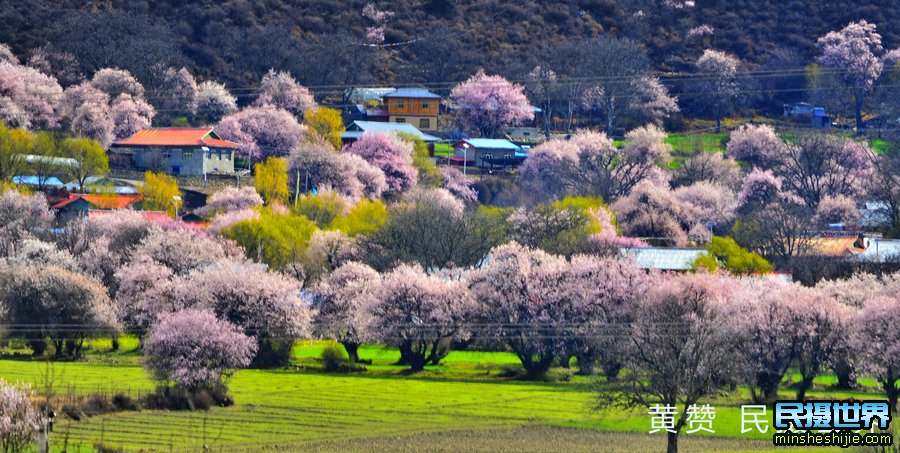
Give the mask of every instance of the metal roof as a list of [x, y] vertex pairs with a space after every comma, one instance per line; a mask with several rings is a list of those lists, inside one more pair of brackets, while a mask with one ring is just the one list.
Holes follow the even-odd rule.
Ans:
[[[36, 186], [40, 185], [39, 176], [14, 176], [12, 179], [14, 183], [19, 184], [23, 184], [27, 185]], [[43, 185], [47, 187], [64, 187], [64, 183], [55, 176], [52, 176], [45, 179]]]
[[367, 132], [378, 133], [404, 133], [412, 135], [426, 142], [435, 142], [440, 141], [440, 138], [422, 132], [411, 124], [407, 123], [377, 122], [370, 121], [354, 121], [341, 136], [343, 139], [358, 139]]
[[622, 249], [622, 254], [633, 258], [637, 266], [643, 269], [670, 270], [671, 271], [687, 271], [693, 269], [693, 265], [697, 258], [707, 254], [706, 249], [674, 248], [652, 247], [632, 247]]
[[874, 238], [868, 238], [864, 240], [866, 246], [865, 250], [861, 253], [857, 255], [858, 259], [864, 261], [872, 261], [876, 262], [893, 261], [900, 259], [900, 240], [893, 240]]
[[398, 97], [413, 98], [420, 98], [439, 99], [442, 97], [424, 88], [400, 88], [395, 91], [386, 94], [381, 97], [386, 98], [394, 98]]
[[465, 142], [469, 144], [472, 148], [483, 149], [495, 149], [521, 151], [521, 148], [508, 140], [502, 139], [493, 139], [476, 138], [472, 139], [467, 139], [461, 140], [457, 144]]

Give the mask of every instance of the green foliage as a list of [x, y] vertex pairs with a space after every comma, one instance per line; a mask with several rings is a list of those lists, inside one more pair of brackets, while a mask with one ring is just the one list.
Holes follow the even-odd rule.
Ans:
[[[181, 196], [177, 180], [172, 176], [164, 174], [159, 174], [148, 171], [145, 174], [145, 182], [141, 189], [143, 197], [143, 206], [144, 210], [153, 211], [166, 211], [170, 217], [176, 217], [178, 208], [182, 205]], [[109, 195], [114, 199], [114, 194]]]
[[325, 228], [338, 218], [343, 216], [347, 210], [347, 206], [344, 200], [336, 192], [328, 191], [322, 191], [315, 195], [303, 195], [296, 200], [293, 211], [297, 214], [301, 215], [312, 221], [321, 228]]
[[79, 184], [79, 190], [83, 191], [86, 180], [90, 177], [104, 175], [109, 172], [109, 163], [107, 154], [101, 145], [95, 140], [84, 138], [71, 138], [64, 141], [60, 149], [60, 156], [67, 158], [74, 159], [77, 165], [66, 166], [65, 171], [66, 175]]
[[602, 229], [600, 224], [591, 213], [593, 210], [606, 209], [610, 214], [613, 224], [615, 224], [614, 213], [610, 212], [600, 196], [573, 196], [569, 195], [561, 200], [551, 203], [552, 207], [559, 210], [570, 210], [582, 213], [589, 218], [589, 233], [594, 234], [599, 233]]
[[702, 255], [697, 258], [693, 264], [693, 269], [698, 270], [703, 269], [710, 272], [714, 272], [719, 269], [718, 261], [714, 256], [710, 255]]
[[287, 160], [283, 158], [271, 157], [264, 163], [255, 164], [255, 184], [256, 188], [267, 204], [278, 203], [284, 203], [287, 199], [289, 195], [287, 183], [288, 179], [287, 174]]
[[385, 224], [387, 217], [387, 209], [384, 203], [379, 200], [375, 200], [361, 199], [355, 206], [350, 209], [347, 215], [335, 218], [328, 229], [338, 230], [350, 237], [367, 236], [378, 230], [381, 226]]
[[304, 123], [310, 128], [312, 132], [324, 139], [333, 146], [336, 150], [341, 148], [341, 134], [344, 130], [343, 121], [339, 110], [325, 107], [318, 107], [320, 108], [306, 110], [304, 113]]
[[277, 270], [285, 270], [289, 265], [302, 259], [312, 236], [317, 229], [315, 224], [304, 216], [294, 215], [275, 214], [269, 209], [263, 208], [258, 219], [243, 221], [230, 226], [221, 232], [224, 236], [233, 240], [243, 247], [248, 257], [264, 263]]
[[418, 171], [418, 184], [427, 187], [441, 187], [443, 183], [440, 171], [430, 158], [427, 144], [420, 139], [410, 134], [404, 133], [398, 133], [399, 137], [403, 140], [412, 144], [414, 148], [413, 159], [413, 165]]
[[[720, 266], [729, 271], [739, 274], [751, 274], [772, 272], [773, 266], [758, 254], [747, 250], [741, 247], [733, 238], [714, 236], [708, 245], [707, 250], [711, 256], [707, 257], [700, 257], [694, 264], [695, 268], [706, 268], [710, 270], [714, 270]], [[716, 263], [711, 262], [710, 257]]]

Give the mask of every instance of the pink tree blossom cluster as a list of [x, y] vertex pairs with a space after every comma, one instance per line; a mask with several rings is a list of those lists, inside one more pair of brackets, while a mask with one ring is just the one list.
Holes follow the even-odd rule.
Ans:
[[297, 118], [302, 118], [305, 111], [317, 108], [317, 104], [311, 92], [306, 88], [298, 84], [294, 78], [287, 72], [270, 70], [263, 78], [260, 84], [260, 93], [254, 104], [260, 107], [272, 107], [289, 111]]
[[214, 387], [221, 384], [224, 379], [235, 370], [248, 366], [256, 352], [257, 346], [251, 338], [243, 334], [238, 327], [226, 321], [219, 320], [211, 311], [185, 310], [164, 317], [152, 328], [144, 346], [144, 365], [156, 379], [167, 384], [172, 383], [181, 388], [191, 391]]
[[452, 194], [462, 200], [469, 203], [477, 201], [477, 193], [472, 186], [472, 182], [461, 172], [457, 169], [450, 166], [441, 166], [440, 169], [443, 188], [447, 190]]
[[279, 108], [267, 105], [260, 107], [251, 107], [229, 115], [225, 116], [217, 126], [216, 131], [223, 138], [240, 144], [242, 149], [255, 159], [263, 160], [268, 157], [275, 156], [286, 156], [298, 145], [306, 134], [307, 129], [305, 125], [301, 125], [289, 111]]
[[358, 349], [362, 343], [377, 338], [377, 333], [371, 329], [373, 322], [373, 308], [377, 302], [376, 291], [380, 285], [381, 275], [370, 267], [360, 263], [350, 262], [334, 270], [317, 288], [317, 312], [315, 326], [316, 333], [327, 338], [333, 338], [344, 346], [351, 361], [355, 362], [359, 360]]
[[9, 126], [30, 129], [49, 129], [57, 127], [59, 123], [57, 111], [63, 90], [55, 78], [45, 74], [34, 68], [21, 65], [16, 61], [7, 60], [0, 63], [0, 119]]
[[138, 80], [126, 70], [104, 68], [96, 72], [91, 80], [68, 87], [62, 95], [59, 111], [62, 118], [68, 122], [70, 130], [77, 135], [97, 140], [104, 146], [108, 146], [115, 140], [127, 138], [139, 130], [150, 126], [156, 111], [144, 97], [144, 88]]
[[357, 155], [370, 164], [380, 169], [384, 174], [388, 190], [398, 194], [414, 186], [417, 180], [418, 173], [413, 164], [413, 148], [412, 144], [393, 134], [379, 133], [367, 133], [351, 144], [345, 147], [342, 153]]
[[371, 21], [372, 25], [368, 26], [366, 36], [368, 41], [374, 44], [381, 44], [384, 40], [384, 32], [387, 22], [394, 16], [394, 12], [386, 10], [380, 10], [372, 3], [367, 3], [362, 10], [362, 15]]
[[549, 198], [560, 198], [565, 195], [599, 195], [605, 200], [614, 200], [629, 193], [641, 180], [658, 179], [662, 174], [656, 163], [667, 161], [672, 148], [663, 141], [666, 136], [662, 130], [652, 125], [635, 129], [627, 134], [628, 145], [618, 149], [604, 133], [580, 131], [568, 140], [555, 139], [547, 141], [534, 149], [520, 169], [520, 178], [526, 187]]
[[243, 187], [228, 187], [212, 194], [208, 199], [206, 205], [194, 212], [198, 215], [205, 217], [210, 217], [231, 212], [255, 208], [263, 205], [263, 200], [253, 186], [245, 186]]
[[45, 197], [40, 194], [27, 195], [14, 190], [6, 190], [0, 194], [0, 256], [9, 256], [15, 253], [25, 239], [32, 236], [34, 232], [48, 231], [53, 220], [53, 214], [48, 205]]
[[300, 186], [305, 191], [326, 189], [330, 188], [343, 196], [353, 199], [367, 198], [372, 199], [379, 199], [388, 188], [384, 172], [359, 155], [347, 153], [339, 153], [324, 141], [309, 140], [300, 144], [291, 153], [289, 162], [291, 174], [300, 178]]
[[42, 414], [31, 401], [33, 394], [29, 386], [16, 387], [0, 378], [0, 450], [7, 452], [13, 452], [26, 451], [36, 440], [39, 432], [44, 428], [46, 421]]
[[226, 116], [237, 111], [237, 99], [227, 89], [224, 84], [213, 81], [204, 81], [198, 85], [197, 104], [197, 111], [199, 115], [211, 122], [216, 123]]
[[465, 130], [479, 133], [484, 137], [492, 137], [503, 127], [518, 125], [533, 119], [534, 113], [524, 92], [524, 87], [511, 83], [500, 75], [489, 76], [480, 71], [467, 80], [454, 87], [450, 94], [449, 105], [455, 112], [458, 123]]

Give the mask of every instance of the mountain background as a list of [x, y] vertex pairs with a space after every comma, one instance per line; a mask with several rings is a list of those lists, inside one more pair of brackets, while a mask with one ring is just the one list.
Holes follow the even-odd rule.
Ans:
[[[810, 0], [698, 0], [692, 8], [670, 0], [617, 2], [610, 0], [544, 1], [460, 0], [413, 0], [376, 2], [377, 8], [395, 13], [384, 26], [386, 48], [366, 46], [366, 28], [374, 24], [361, 13], [368, 1], [316, 0], [140, 1], [0, 0], [0, 38], [24, 61], [34, 49], [44, 46], [74, 54], [78, 71], [88, 75], [102, 66], [122, 67], [133, 72], [152, 90], [161, 66], [184, 66], [201, 79], [215, 79], [226, 83], [233, 92], [249, 100], [262, 75], [271, 68], [288, 70], [321, 98], [335, 95], [345, 85], [423, 83], [442, 93], [480, 68], [518, 80], [562, 42], [606, 34], [632, 39], [645, 48], [653, 69], [660, 71], [685, 71], [706, 47], [737, 54], [750, 67], [759, 70], [803, 67], [816, 56], [815, 39], [860, 18], [876, 24], [887, 49], [900, 46], [900, 6], [889, 0], [864, 0], [849, 2]], [[713, 34], [688, 40], [689, 29], [703, 25], [713, 27]]]

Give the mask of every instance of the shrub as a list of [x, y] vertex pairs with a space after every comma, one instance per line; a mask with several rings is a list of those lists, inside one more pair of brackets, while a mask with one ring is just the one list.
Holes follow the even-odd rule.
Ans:
[[139, 411], [141, 408], [138, 400], [136, 400], [129, 396], [124, 394], [119, 393], [113, 397], [112, 402], [113, 406], [120, 411]]

